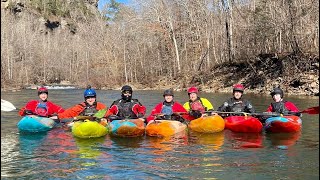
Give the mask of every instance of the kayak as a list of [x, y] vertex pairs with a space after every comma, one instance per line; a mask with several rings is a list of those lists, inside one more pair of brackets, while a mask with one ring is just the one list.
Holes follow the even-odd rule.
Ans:
[[262, 131], [263, 130], [263, 126], [259, 119], [251, 116], [230, 116], [226, 118], [225, 119], [225, 129], [228, 129], [234, 132], [253, 133], [258, 133]]
[[51, 130], [55, 125], [56, 124], [55, 121], [49, 118], [44, 117], [30, 116], [24, 116], [17, 124], [19, 131], [24, 132], [36, 133], [37, 132], [45, 132]]
[[124, 120], [114, 120], [110, 123], [109, 124], [110, 135], [120, 137], [134, 137], [143, 136], [145, 132], [145, 130], [144, 121], [141, 119], [128, 119]]
[[146, 126], [146, 133], [148, 136], [152, 136], [165, 137], [170, 136], [187, 131], [187, 125], [178, 121], [168, 120], [155, 120], [154, 122], [150, 123]]
[[219, 115], [215, 115], [213, 116], [201, 117], [193, 120], [190, 122], [189, 127], [192, 131], [200, 132], [205, 133], [212, 133], [219, 132], [223, 131], [225, 127], [225, 123], [224, 119], [220, 116]]
[[105, 126], [101, 124], [96, 121], [85, 120], [83, 121], [77, 121], [73, 124], [71, 129], [72, 133], [75, 137], [82, 138], [93, 138], [105, 136], [108, 132], [108, 128]]
[[268, 132], [275, 132], [273, 133], [282, 132], [297, 132], [301, 130], [302, 124], [302, 120], [297, 116], [285, 116], [281, 117], [271, 117], [267, 119], [266, 118], [264, 129]]

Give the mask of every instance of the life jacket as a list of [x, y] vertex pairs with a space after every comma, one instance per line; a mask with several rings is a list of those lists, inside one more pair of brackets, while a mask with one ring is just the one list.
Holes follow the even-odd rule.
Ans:
[[189, 100], [189, 106], [191, 110], [194, 110], [199, 111], [203, 113], [208, 109], [204, 106], [202, 101], [201, 98], [198, 97], [196, 101], [192, 102], [193, 101]]
[[162, 107], [161, 112], [162, 113], [164, 114], [163, 119], [171, 119], [171, 117], [173, 113], [173, 102], [170, 103], [164, 102]]
[[273, 112], [275, 112], [283, 114], [288, 113], [289, 111], [286, 107], [285, 105], [286, 101], [282, 101], [278, 102], [275, 102], [271, 103], [272, 108]]
[[47, 102], [38, 101], [38, 103], [35, 109], [36, 114], [39, 116], [44, 117], [48, 117], [48, 109]]
[[133, 99], [132, 99], [129, 101], [125, 101], [122, 99], [119, 100], [119, 101], [115, 103], [118, 107], [118, 112], [117, 116], [124, 118], [133, 118], [133, 119], [137, 118], [137, 116], [133, 111], [133, 107], [136, 103], [137, 105], [137, 100]]
[[82, 112], [78, 115], [85, 116], [91, 116], [95, 114], [98, 110], [97, 109], [97, 103], [95, 102], [94, 101], [93, 105], [89, 105], [87, 102], [83, 102], [83, 103], [78, 104], [81, 105], [83, 108]]
[[227, 103], [228, 104], [227, 111], [230, 112], [245, 112], [246, 106], [246, 101], [240, 100], [242, 99], [236, 100], [232, 98], [233, 99], [228, 100]]

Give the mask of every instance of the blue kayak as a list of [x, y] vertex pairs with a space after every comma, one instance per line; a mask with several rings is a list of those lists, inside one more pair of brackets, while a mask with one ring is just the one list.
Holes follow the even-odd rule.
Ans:
[[25, 132], [29, 132], [33, 133], [38, 132], [43, 132], [51, 130], [54, 126], [55, 125], [55, 121], [49, 118], [44, 117], [40, 117], [34, 116], [35, 117], [25, 116], [18, 122], [17, 126], [19, 130], [20, 131]]

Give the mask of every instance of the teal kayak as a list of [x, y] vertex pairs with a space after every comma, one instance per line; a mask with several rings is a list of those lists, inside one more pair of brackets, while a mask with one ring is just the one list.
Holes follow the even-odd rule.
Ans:
[[29, 132], [34, 133], [39, 132], [43, 132], [51, 130], [55, 125], [56, 124], [55, 121], [49, 118], [43, 117], [31, 116], [25, 116], [18, 122], [17, 126], [20, 132]]

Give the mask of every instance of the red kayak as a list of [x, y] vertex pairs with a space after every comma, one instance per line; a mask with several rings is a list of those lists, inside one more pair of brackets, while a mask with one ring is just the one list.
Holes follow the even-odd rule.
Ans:
[[259, 119], [251, 116], [230, 116], [226, 118], [225, 119], [225, 129], [228, 129], [234, 132], [255, 133], [258, 133], [262, 131], [263, 127], [263, 126]]
[[268, 118], [265, 122], [265, 124], [264, 129], [268, 132], [272, 132], [276, 133], [281, 132], [297, 132], [301, 130], [302, 124], [302, 120], [297, 116], [284, 116], [282, 117], [274, 117]]

